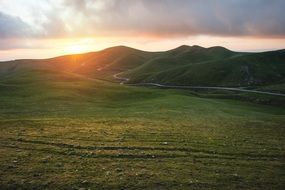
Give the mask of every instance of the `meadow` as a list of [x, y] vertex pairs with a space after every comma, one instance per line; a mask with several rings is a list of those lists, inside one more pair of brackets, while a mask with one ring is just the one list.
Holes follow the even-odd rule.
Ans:
[[198, 96], [193, 92], [186, 90], [160, 89], [128, 86], [96, 79], [92, 79], [75, 74], [45, 70], [35, 70], [19, 72], [0, 78], [0, 189], [158, 189], [285, 189], [285, 141], [284, 137], [285, 109], [281, 106], [266, 105], [245, 101], [204, 96]]

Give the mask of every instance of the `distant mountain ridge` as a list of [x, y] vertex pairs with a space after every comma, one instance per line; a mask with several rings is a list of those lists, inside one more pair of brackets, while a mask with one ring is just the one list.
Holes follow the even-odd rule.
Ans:
[[93, 77], [110, 75], [121, 72], [121, 76], [129, 78], [129, 83], [155, 82], [162, 84], [185, 85], [208, 86], [224, 86], [239, 87], [250, 86], [279, 85], [285, 83], [285, 50], [273, 51], [258, 53], [234, 52], [223, 47], [218, 46], [207, 48], [199, 46], [191, 46], [183, 45], [174, 49], [161, 52], [148, 52], [124, 46], [111, 47], [101, 51], [75, 55], [68, 55], [48, 59], [34, 60], [19, 60], [4, 62], [0, 62], [0, 78], [11, 75], [18, 72], [23, 72], [33, 70], [42, 70], [44, 69], [76, 73]]

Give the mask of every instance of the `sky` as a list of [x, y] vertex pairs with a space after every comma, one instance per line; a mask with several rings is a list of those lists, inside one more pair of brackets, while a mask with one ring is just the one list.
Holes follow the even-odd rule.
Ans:
[[284, 12], [285, 0], [0, 0], [0, 60], [10, 60], [24, 58], [46, 58], [66, 54], [87, 52], [100, 50], [111, 46], [124, 45], [148, 51], [159, 51], [171, 49], [184, 44], [189, 45], [198, 45], [206, 47], [217, 46], [223, 46], [235, 51], [249, 51], [254, 52], [281, 49], [285, 49], [285, 19]]

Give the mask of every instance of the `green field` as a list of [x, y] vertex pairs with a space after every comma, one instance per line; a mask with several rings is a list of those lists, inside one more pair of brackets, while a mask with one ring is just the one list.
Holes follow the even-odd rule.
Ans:
[[0, 189], [156, 189], [285, 189], [285, 108], [278, 106], [270, 106], [231, 99], [223, 99], [205, 96], [198, 96], [190, 91], [168, 90], [127, 86], [95, 79], [91, 79], [80, 75], [64, 72], [39, 69], [17, 72], [7, 75], [3, 75], [0, 80]]

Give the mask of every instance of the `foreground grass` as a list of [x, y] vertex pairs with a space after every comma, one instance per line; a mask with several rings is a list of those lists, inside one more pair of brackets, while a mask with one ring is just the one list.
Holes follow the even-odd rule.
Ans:
[[12, 189], [16, 188], [31, 189], [142, 189], [283, 189], [285, 185], [285, 142], [284, 138], [285, 108], [266, 106], [231, 100], [200, 98], [181, 91], [147, 89], [120, 86], [100, 81], [83, 79], [76, 76], [50, 73], [44, 76], [34, 73], [25, 73], [19, 76], [2, 80], [0, 87], [1, 104], [0, 109], [0, 189]]

